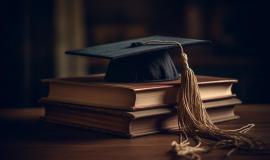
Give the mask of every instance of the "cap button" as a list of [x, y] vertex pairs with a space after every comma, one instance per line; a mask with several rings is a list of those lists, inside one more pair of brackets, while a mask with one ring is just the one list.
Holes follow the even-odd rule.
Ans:
[[135, 42], [131, 43], [131, 44], [129, 48], [133, 48], [136, 47], [145, 45], [141, 42]]

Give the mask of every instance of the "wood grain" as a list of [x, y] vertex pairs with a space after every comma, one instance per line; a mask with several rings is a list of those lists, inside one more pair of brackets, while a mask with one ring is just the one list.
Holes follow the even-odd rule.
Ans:
[[[6, 109], [4, 113], [0, 111], [0, 128], [1, 132], [0, 141], [0, 160], [9, 159], [25, 159], [29, 160], [34, 159], [44, 160], [48, 159], [53, 160], [66, 159], [90, 159], [99, 160], [122, 159], [146, 159], [148, 160], [153, 159], [157, 160], [176, 159], [170, 152], [170, 143], [178, 137], [172, 134], [159, 134], [141, 137], [133, 139], [125, 139], [109, 135], [56, 125], [42, 123], [38, 119], [42, 114], [42, 108], [37, 109], [27, 110], [27, 115], [31, 115], [31, 118], [21, 118], [15, 114], [20, 115], [20, 110], [16, 109]], [[266, 147], [270, 147], [270, 105], [238, 105], [235, 112], [242, 117], [240, 119], [228, 122], [217, 124], [222, 128], [230, 129], [239, 127], [249, 123], [255, 123], [256, 127], [249, 132], [249, 134], [263, 141], [266, 145]], [[270, 159], [270, 155], [248, 155], [234, 154], [228, 159]], [[225, 150], [219, 150], [206, 154], [201, 155], [203, 159], [223, 159], [223, 157], [226, 152]], [[21, 109], [22, 113], [26, 113], [23, 108]]]

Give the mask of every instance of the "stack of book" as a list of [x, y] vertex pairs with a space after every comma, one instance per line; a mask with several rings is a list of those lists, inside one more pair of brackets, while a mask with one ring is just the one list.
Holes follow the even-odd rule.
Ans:
[[[94, 76], [68, 78], [48, 79], [43, 81], [49, 85], [49, 91], [48, 96], [41, 99], [40, 102], [46, 108], [45, 121], [71, 126], [90, 129], [129, 137], [135, 137], [165, 131], [177, 129], [176, 100], [176, 94], [180, 84], [179, 80], [166, 82], [136, 83], [109, 83], [103, 81], [105, 75], [92, 75]], [[232, 85], [238, 82], [234, 79], [205, 76], [197, 76], [202, 99], [209, 115], [213, 122], [221, 122], [238, 118], [233, 111], [236, 104], [240, 104], [241, 102], [232, 91]]]

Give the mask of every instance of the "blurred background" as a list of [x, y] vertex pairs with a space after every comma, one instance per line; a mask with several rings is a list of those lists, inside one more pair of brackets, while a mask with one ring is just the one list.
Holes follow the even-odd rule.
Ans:
[[0, 107], [22, 107], [37, 106], [37, 100], [46, 94], [46, 89], [40, 80], [45, 78], [75, 76], [105, 72], [108, 60], [64, 55], [64, 51], [72, 49], [79, 48], [105, 43], [153, 35], [162, 35], [183, 37], [212, 40], [213, 44], [213, 49], [198, 48], [187, 52], [190, 56], [190, 63], [196, 74], [203, 74], [236, 78], [240, 81], [235, 90], [244, 103], [270, 103], [270, 98], [269, 54], [268, 44], [269, 34], [269, 23], [268, 5], [260, 1], [248, 1], [208, 0], [202, 1], [196, 0], [99, 0], [2, 0], [0, 5], [1, 27], [1, 97]]

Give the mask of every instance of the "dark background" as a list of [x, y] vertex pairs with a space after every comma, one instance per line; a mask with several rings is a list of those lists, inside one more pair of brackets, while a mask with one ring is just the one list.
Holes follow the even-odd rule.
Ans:
[[41, 83], [41, 79], [55, 77], [73, 76], [104, 72], [108, 63], [106, 60], [71, 57], [64, 55], [65, 50], [90, 46], [92, 45], [152, 35], [164, 35], [213, 40], [213, 50], [198, 49], [189, 54], [191, 64], [196, 74], [203, 74], [230, 77], [239, 79], [239, 84], [235, 87], [235, 91], [244, 103], [270, 103], [269, 64], [269, 23], [268, 5], [258, 1], [241, 1], [209, 0], [205, 1], [155, 0], [77, 0], [3, 0], [0, 5], [1, 25], [1, 99], [0, 107], [23, 107], [36, 106], [38, 100], [42, 95], [46, 95], [46, 87]]

